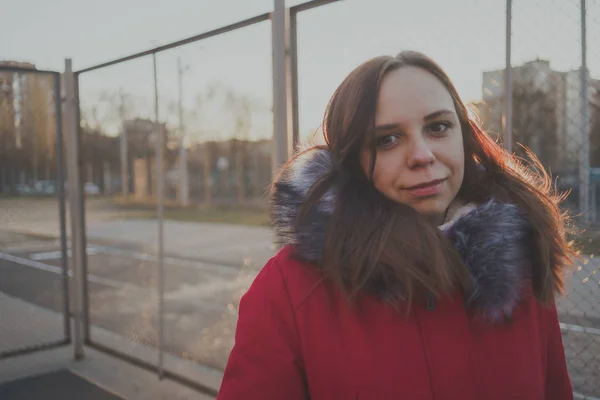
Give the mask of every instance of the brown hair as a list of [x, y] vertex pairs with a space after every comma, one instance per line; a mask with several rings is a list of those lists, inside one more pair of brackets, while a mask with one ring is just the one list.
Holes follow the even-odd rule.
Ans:
[[[323, 126], [326, 148], [331, 152], [335, 167], [311, 188], [299, 216], [299, 222], [333, 184], [337, 184], [337, 202], [327, 235], [323, 262], [319, 267], [352, 298], [364, 289], [376, 290], [371, 279], [376, 269], [381, 280], [375, 285], [385, 285], [392, 282], [403, 282], [403, 299], [390, 299], [395, 303], [400, 300], [407, 300], [409, 305], [422, 290], [427, 290], [438, 296], [459, 288], [468, 292], [470, 284], [468, 272], [458, 255], [438, 228], [420, 216], [411, 207], [391, 201], [378, 192], [359, 164], [359, 153], [364, 143], [371, 142], [367, 136], [372, 130], [379, 91], [383, 78], [388, 72], [406, 66], [422, 68], [437, 77], [451, 94], [462, 129], [465, 154], [465, 175], [458, 196], [465, 201], [482, 202], [490, 198], [512, 203], [520, 207], [533, 227], [535, 248], [532, 269], [532, 284], [535, 297], [548, 304], [554, 297], [554, 292], [563, 292], [562, 267], [568, 262], [573, 253], [565, 239], [565, 216], [558, 207], [562, 199], [553, 190], [552, 181], [532, 154], [533, 162], [526, 164], [506, 152], [481, 129], [469, 113], [448, 76], [434, 61], [421, 53], [409, 51], [395, 56], [380, 56], [367, 61], [351, 72], [334, 93], [326, 110]], [[343, 201], [355, 198], [359, 201]]]

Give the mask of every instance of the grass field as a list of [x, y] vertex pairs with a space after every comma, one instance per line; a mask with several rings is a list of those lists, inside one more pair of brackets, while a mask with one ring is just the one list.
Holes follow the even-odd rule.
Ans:
[[[194, 222], [217, 223], [235, 224], [253, 226], [270, 226], [267, 208], [236, 206], [214, 206], [210, 207], [200, 206], [181, 207], [171, 204], [165, 204], [164, 211], [164, 218], [168, 220]], [[156, 218], [156, 204], [134, 202], [118, 199], [113, 201], [115, 206], [127, 216], [134, 218]]]

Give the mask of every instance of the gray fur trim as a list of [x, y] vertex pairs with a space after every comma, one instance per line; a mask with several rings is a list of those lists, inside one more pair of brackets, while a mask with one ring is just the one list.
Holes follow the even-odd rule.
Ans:
[[317, 208], [311, 211], [306, 222], [301, 226], [295, 226], [303, 202], [313, 184], [331, 170], [333, 163], [330, 153], [326, 150], [314, 148], [296, 158], [273, 184], [271, 195], [271, 219], [278, 243], [282, 246], [292, 245], [300, 257], [309, 262], [316, 263], [321, 262], [328, 223], [335, 205], [335, 189], [331, 188], [320, 201]]
[[[499, 321], [510, 316], [523, 295], [529, 277], [533, 232], [526, 218], [515, 205], [490, 200], [466, 212], [450, 224], [446, 224], [441, 228], [462, 257], [473, 281], [473, 289], [466, 299], [467, 306], [475, 309], [490, 321]], [[296, 220], [302, 204], [313, 184], [332, 170], [333, 163], [331, 155], [326, 149], [312, 148], [294, 160], [274, 183], [271, 194], [271, 219], [279, 243], [283, 246], [292, 245], [298, 257], [310, 263], [319, 263], [322, 259], [326, 233], [336, 202], [335, 186], [329, 190], [309, 215], [306, 223], [296, 227]], [[402, 290], [402, 282], [391, 282], [382, 292], [382, 296], [388, 297], [391, 292]]]
[[445, 233], [461, 256], [472, 278], [473, 288], [467, 300], [467, 304], [480, 310], [488, 320], [497, 321], [510, 316], [523, 295], [529, 277], [533, 233], [529, 223], [515, 205], [490, 200], [457, 220]]

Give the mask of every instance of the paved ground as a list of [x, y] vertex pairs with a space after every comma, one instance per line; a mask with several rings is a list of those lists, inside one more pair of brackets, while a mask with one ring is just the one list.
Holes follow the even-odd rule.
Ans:
[[[73, 360], [73, 347], [69, 345], [50, 350], [40, 351], [0, 360], [0, 384], [22, 378], [46, 373], [63, 369], [67, 369], [112, 393], [122, 396], [127, 399], [146, 400], [208, 400], [215, 397], [200, 393], [170, 380], [159, 380], [156, 374], [142, 369], [113, 357], [86, 347], [84, 360]], [[13, 297], [0, 293], [0, 316], [10, 317], [11, 325], [0, 324], [0, 349], [16, 343], [32, 343], [57, 336], [62, 330], [62, 321], [60, 314]], [[189, 371], [193, 371], [190, 378], [214, 388], [218, 388], [220, 376], [201, 371], [184, 363]], [[93, 329], [94, 336], [103, 342], [110, 343], [114, 347], [118, 347], [120, 342], [103, 329]], [[145, 350], [145, 354], [156, 360], [156, 351]]]
[[[274, 238], [270, 229], [262, 227], [254, 227], [226, 224], [204, 223], [191, 223], [171, 221], [165, 221], [164, 227], [165, 249], [166, 254], [181, 258], [186, 258], [212, 262], [229, 266], [252, 265], [260, 268], [275, 253]], [[158, 225], [155, 220], [139, 219], [131, 219], [132, 212], [117, 209], [104, 199], [90, 199], [86, 205], [86, 232], [88, 240], [95, 243], [105, 243], [115, 247], [137, 250], [151, 254], [155, 253], [158, 246]], [[58, 202], [54, 200], [30, 200], [0, 199], [0, 229], [8, 231], [28, 233], [55, 238], [61, 234], [58, 215]], [[67, 229], [70, 233], [70, 222], [67, 220]]]
[[[230, 225], [169, 222], [165, 223], [165, 278], [164, 287], [165, 349], [172, 354], [218, 368], [223, 368], [232, 345], [235, 327], [237, 303], [259, 269], [274, 252], [272, 233], [268, 229]], [[127, 338], [130, 342], [156, 346], [158, 294], [158, 267], [155, 261], [157, 222], [146, 220], [123, 220], [122, 215], [99, 202], [91, 202], [87, 209], [87, 219], [90, 320], [92, 324]], [[58, 227], [57, 206], [51, 202], [4, 202], [0, 200], [0, 291], [48, 309], [62, 311], [59, 243], [57, 239]], [[574, 384], [578, 392], [600, 397], [600, 314], [599, 263], [592, 257], [576, 268], [569, 279], [568, 296], [560, 301], [559, 308], [565, 329], [564, 344]]]
[[[237, 268], [181, 259], [169, 258], [164, 267], [164, 306], [165, 348], [171, 353], [223, 369], [232, 345], [236, 319], [236, 308], [240, 297], [254, 278], [256, 270], [248, 268]], [[158, 268], [154, 258], [142, 253], [115, 248], [89, 246], [88, 250], [89, 292], [90, 321], [94, 325], [116, 332], [134, 342], [156, 346], [158, 309]], [[34, 251], [28, 250], [26, 243], [20, 243], [11, 251], [10, 246], [0, 249], [0, 291], [33, 304], [59, 312], [63, 311], [63, 300], [61, 267], [62, 263], [54, 240], [33, 239], [27, 243]], [[57, 340], [63, 332], [59, 330], [52, 335], [46, 334], [50, 340]], [[21, 343], [25, 347], [31, 343]]]

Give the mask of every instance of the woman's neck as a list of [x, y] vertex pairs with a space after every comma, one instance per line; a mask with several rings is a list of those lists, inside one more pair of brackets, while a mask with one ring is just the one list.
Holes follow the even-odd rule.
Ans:
[[475, 206], [474, 204], [470, 204], [460, 198], [456, 198], [450, 205], [446, 211], [446, 213], [442, 221], [443, 222], [437, 225], [442, 229], [447, 227], [451, 225], [458, 219], [465, 214], [474, 208]]

